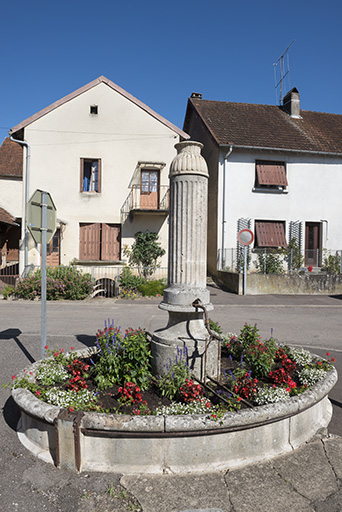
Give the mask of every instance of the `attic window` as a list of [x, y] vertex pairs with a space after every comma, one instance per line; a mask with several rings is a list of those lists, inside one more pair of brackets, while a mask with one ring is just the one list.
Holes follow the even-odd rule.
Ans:
[[287, 181], [285, 164], [284, 162], [268, 161], [256, 161], [256, 187], [269, 188], [283, 188], [287, 187], [288, 183]]
[[90, 108], [90, 114], [96, 114], [94, 115], [98, 114], [98, 106], [96, 105], [91, 105]]

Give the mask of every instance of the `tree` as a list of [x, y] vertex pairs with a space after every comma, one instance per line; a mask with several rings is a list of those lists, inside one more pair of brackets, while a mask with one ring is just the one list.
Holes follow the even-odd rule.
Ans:
[[138, 232], [135, 235], [135, 240], [129, 252], [129, 262], [131, 265], [135, 265], [143, 267], [143, 273], [144, 277], [152, 275], [158, 265], [156, 261], [166, 253], [165, 249], [163, 249], [158, 241], [158, 234], [150, 231]]

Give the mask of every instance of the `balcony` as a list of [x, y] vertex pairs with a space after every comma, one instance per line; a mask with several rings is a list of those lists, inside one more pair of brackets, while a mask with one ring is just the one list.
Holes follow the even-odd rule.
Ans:
[[120, 211], [121, 217], [121, 224], [125, 221], [129, 215], [139, 215], [143, 214], [156, 215], [168, 215], [169, 207], [169, 186], [165, 185], [161, 185], [154, 191], [142, 192], [141, 185], [133, 185], [130, 192], [123, 205]]

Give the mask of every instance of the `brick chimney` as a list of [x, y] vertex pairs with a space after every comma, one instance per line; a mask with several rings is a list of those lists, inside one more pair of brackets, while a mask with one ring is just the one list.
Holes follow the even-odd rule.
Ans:
[[291, 115], [291, 117], [296, 118], [300, 118], [300, 99], [298, 90], [296, 88], [292, 88], [286, 95], [283, 99], [283, 109]]
[[192, 92], [191, 97], [191, 98], [196, 99], [202, 99], [202, 94], [200, 93]]

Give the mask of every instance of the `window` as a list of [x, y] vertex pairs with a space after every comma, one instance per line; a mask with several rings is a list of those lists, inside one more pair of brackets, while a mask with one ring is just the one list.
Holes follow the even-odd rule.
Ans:
[[256, 165], [255, 188], [279, 190], [284, 190], [288, 185], [286, 174], [285, 162], [267, 161], [256, 161]]
[[94, 115], [98, 114], [98, 106], [96, 105], [91, 105], [90, 108], [90, 114], [94, 114]]
[[255, 221], [255, 247], [262, 248], [270, 247], [271, 248], [286, 247], [287, 245], [285, 233], [285, 222], [281, 221]]
[[79, 259], [82, 260], [105, 261], [116, 261], [120, 260], [121, 250], [121, 225], [116, 224], [98, 223], [80, 223], [80, 236]]
[[60, 229], [57, 229], [51, 240], [47, 246], [47, 266], [58, 266], [60, 263]]
[[81, 158], [81, 181], [80, 188], [81, 192], [95, 192], [93, 193], [101, 192], [101, 159], [87, 159]]

